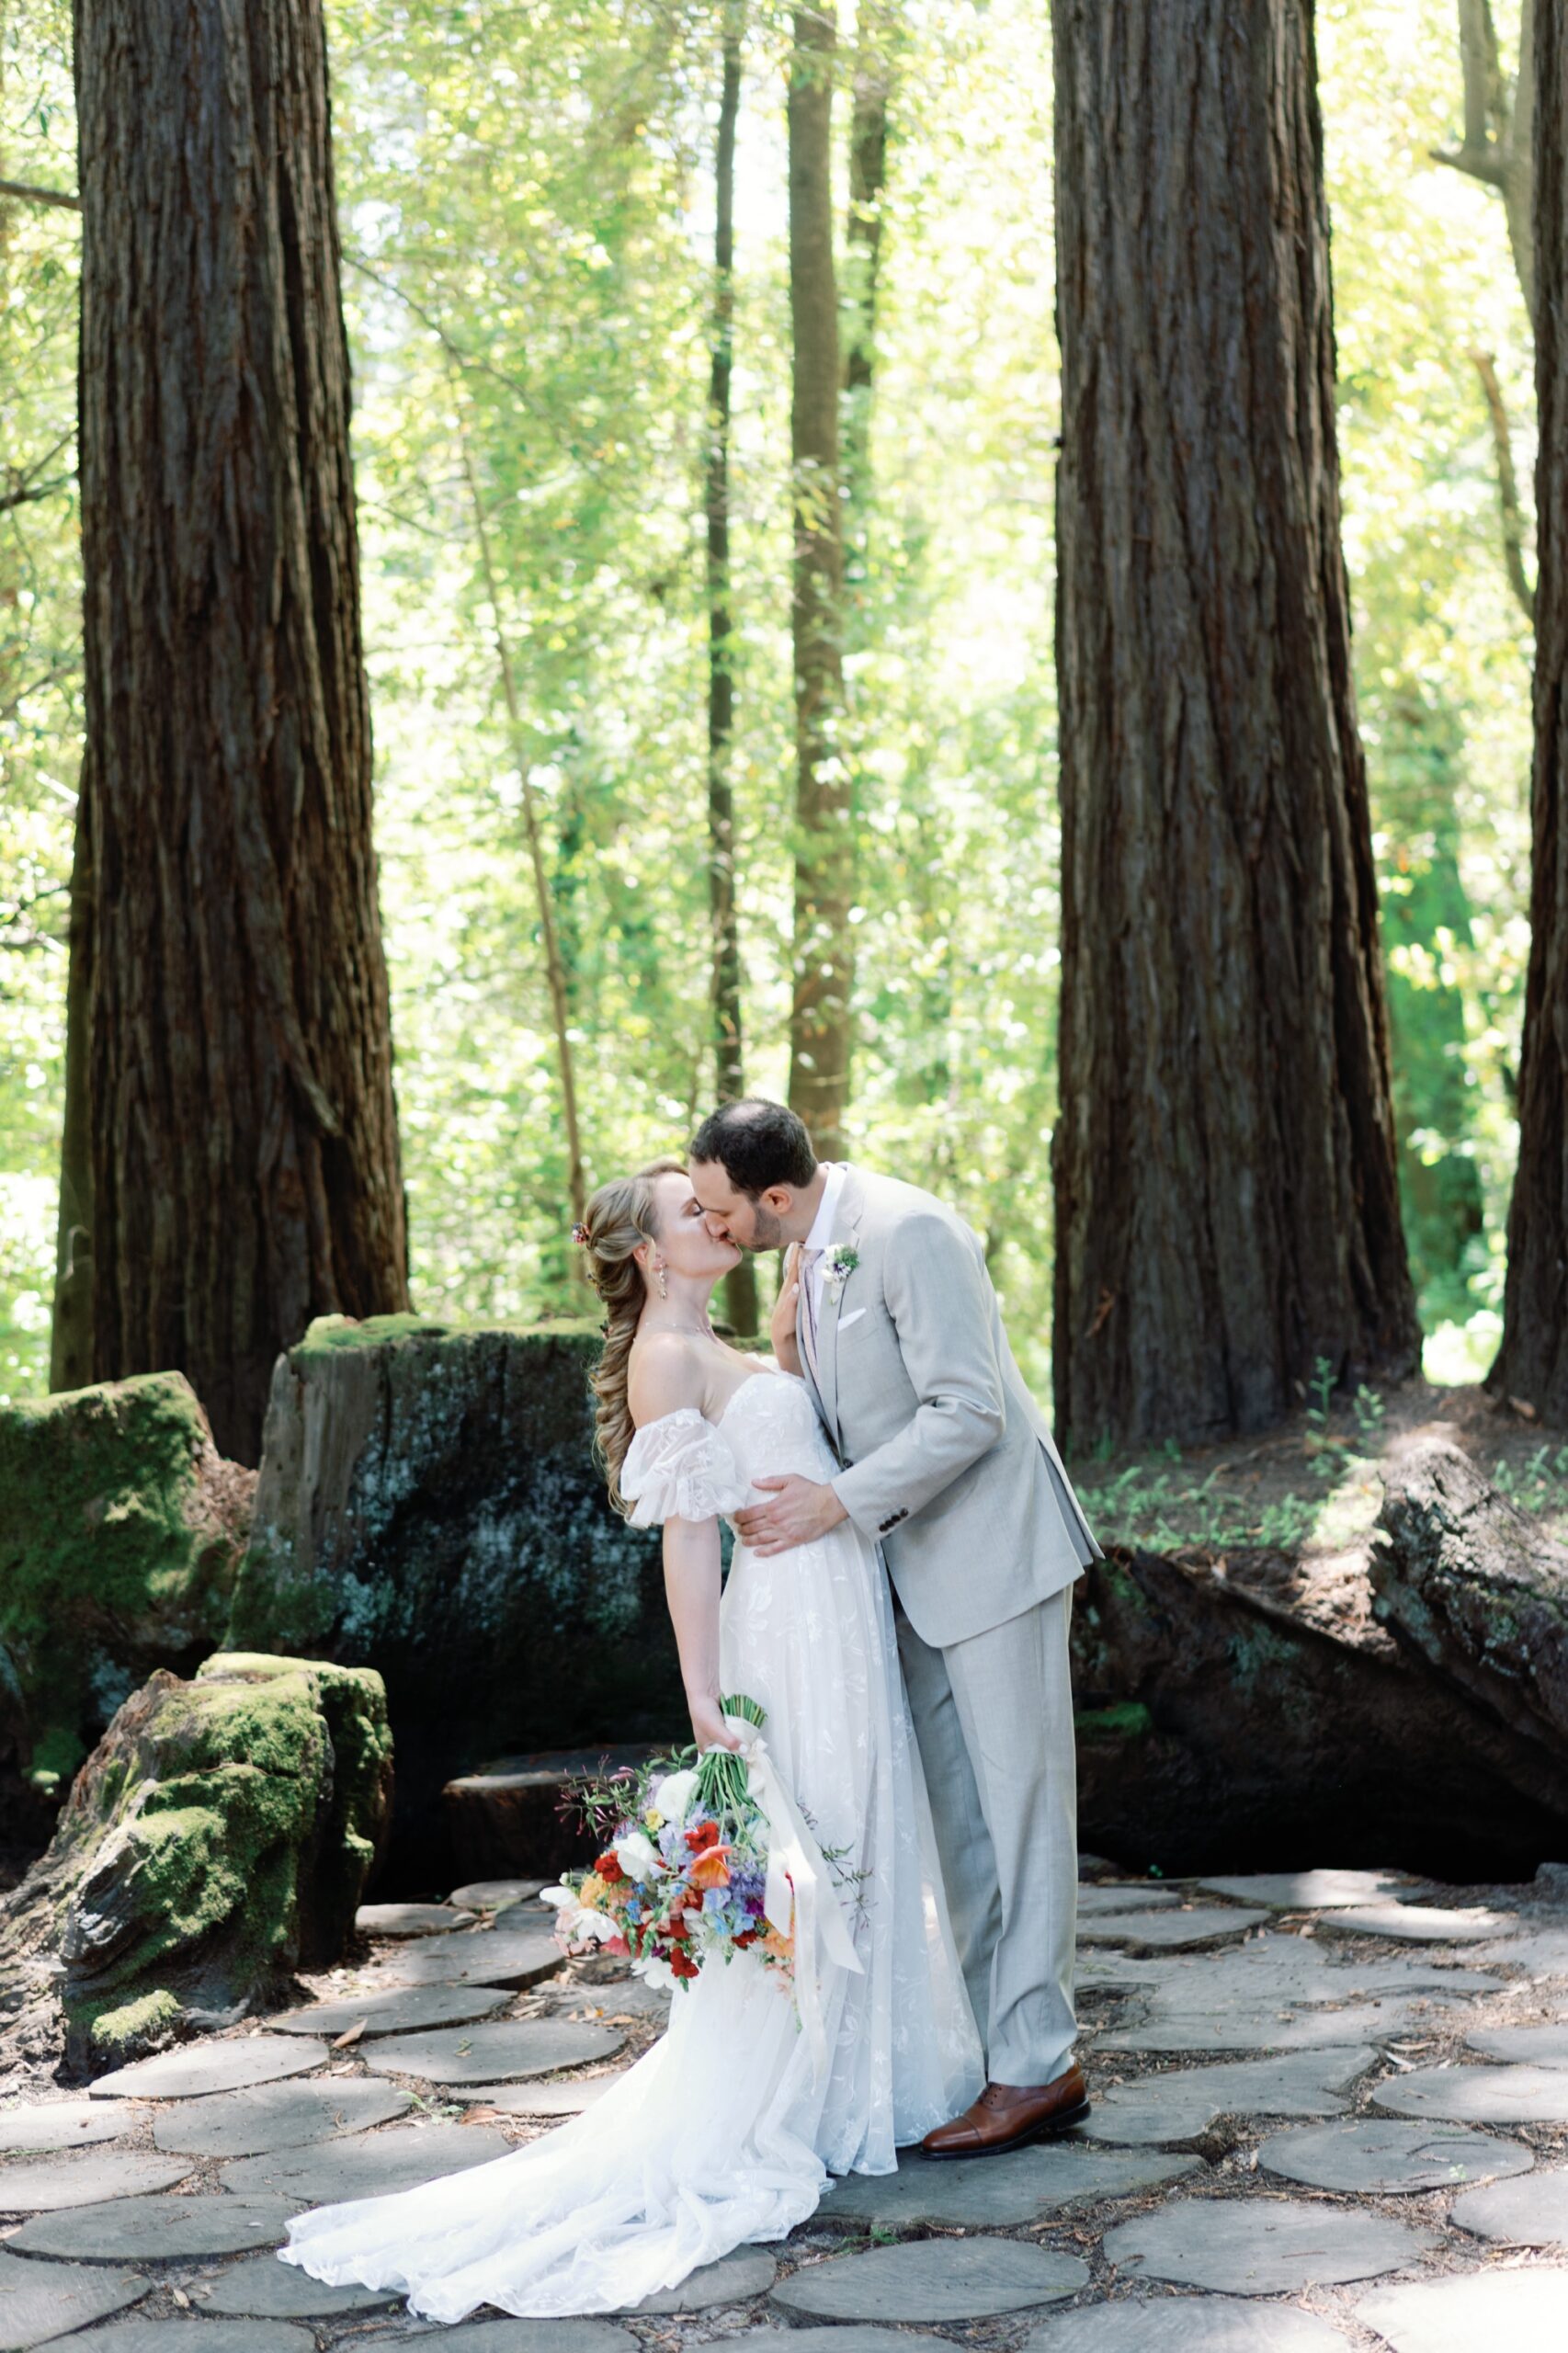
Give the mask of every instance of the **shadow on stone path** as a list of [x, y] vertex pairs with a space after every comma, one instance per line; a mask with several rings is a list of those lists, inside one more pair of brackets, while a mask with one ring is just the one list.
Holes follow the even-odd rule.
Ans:
[[1568, 2353], [1568, 1910], [1561, 1870], [1531, 1888], [1458, 1892], [1381, 1873], [1313, 1870], [1177, 1884], [1125, 1881], [1088, 1859], [1081, 1928], [1082, 2051], [1096, 2106], [1087, 2127], [1066, 2142], [944, 2167], [910, 2158], [894, 2177], [836, 2184], [814, 2219], [780, 2247], [744, 2249], [638, 2312], [611, 2320], [523, 2322], [491, 2314], [440, 2331], [413, 2321], [394, 2297], [322, 2287], [270, 2255], [292, 2211], [482, 2162], [557, 2127], [657, 2035], [666, 2006], [607, 1963], [559, 1965], [532, 1882], [462, 1888], [449, 1904], [371, 1906], [361, 1917], [369, 1958], [302, 1983], [310, 1996], [276, 2018], [183, 2045], [70, 2094], [41, 2079], [0, 2106], [0, 2353], [60, 2342], [97, 2353], [337, 2353], [434, 2338], [449, 2353], [669, 2353], [709, 2343], [853, 2353], [958, 2344], [998, 2353]]

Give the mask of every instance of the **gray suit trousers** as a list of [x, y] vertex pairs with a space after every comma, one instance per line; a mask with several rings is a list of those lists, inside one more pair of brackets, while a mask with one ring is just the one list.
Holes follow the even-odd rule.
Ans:
[[901, 1658], [933, 1811], [934, 1825], [960, 1958], [993, 2081], [1017, 2086], [1043, 2086], [1066, 2070], [1076, 2031], [1073, 1993], [1077, 1875], [1075, 1761], [1068, 1642], [1071, 1586], [1003, 1623], [943, 1649], [927, 1644], [898, 1611]]

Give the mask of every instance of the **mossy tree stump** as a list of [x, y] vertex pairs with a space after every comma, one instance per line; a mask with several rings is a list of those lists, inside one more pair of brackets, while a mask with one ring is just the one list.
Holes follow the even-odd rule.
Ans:
[[0, 1971], [14, 2002], [59, 2000], [69, 2073], [97, 2075], [187, 2031], [224, 2026], [278, 1995], [297, 1966], [327, 1967], [339, 1958], [391, 1817], [392, 1750], [382, 1684], [372, 1671], [272, 1656], [216, 1654], [187, 1682], [162, 1669], [123, 1706], [75, 1780], [49, 1852], [0, 1907]]
[[255, 1474], [220, 1457], [201, 1405], [182, 1373], [153, 1374], [0, 1407], [0, 1760], [43, 1795], [62, 1789], [118, 1708], [159, 1665], [187, 1675], [223, 1639], [234, 1575], [246, 1537]]
[[588, 1375], [601, 1345], [593, 1323], [448, 1329], [410, 1317], [319, 1320], [276, 1367], [251, 1540], [236, 1590], [230, 1641], [373, 1664], [385, 1677], [399, 1759], [399, 1811], [391, 1870], [400, 1890], [440, 1889], [451, 1872], [441, 1786], [498, 1756], [684, 1736], [685, 1719], [656, 1534], [631, 1529], [611, 1508], [593, 1457]]

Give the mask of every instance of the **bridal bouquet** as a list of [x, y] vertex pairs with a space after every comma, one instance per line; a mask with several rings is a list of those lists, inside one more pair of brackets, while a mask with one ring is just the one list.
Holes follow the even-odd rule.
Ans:
[[[794, 1959], [790, 1885], [780, 1887], [772, 1824], [751, 1787], [752, 1775], [744, 1756], [715, 1747], [689, 1763], [665, 1758], [588, 1793], [585, 1806], [604, 1846], [591, 1870], [564, 1875], [560, 1885], [543, 1890], [543, 1900], [556, 1907], [556, 1937], [569, 1950], [595, 1943], [604, 1951], [631, 1957], [633, 1972], [661, 1988], [694, 1981], [705, 1962], [754, 1949], [765, 1964], [792, 1981]], [[748, 1697], [732, 1695], [722, 1702], [726, 1714], [760, 1727], [765, 1711]]]

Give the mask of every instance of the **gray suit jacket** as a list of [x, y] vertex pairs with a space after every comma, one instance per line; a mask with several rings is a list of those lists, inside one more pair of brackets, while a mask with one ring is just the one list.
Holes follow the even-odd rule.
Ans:
[[[923, 1189], [849, 1167], [838, 1201], [832, 1249], [856, 1252], [858, 1261], [839, 1284], [824, 1280], [814, 1391], [821, 1417], [845, 1467], [832, 1483], [856, 1526], [882, 1547], [894, 1588], [916, 1634], [943, 1648], [1003, 1623], [1069, 1585], [1099, 1552], [1045, 1423], [1013, 1358], [979, 1239], [957, 1215]], [[802, 1328], [801, 1359], [812, 1377]]]

